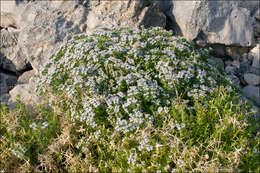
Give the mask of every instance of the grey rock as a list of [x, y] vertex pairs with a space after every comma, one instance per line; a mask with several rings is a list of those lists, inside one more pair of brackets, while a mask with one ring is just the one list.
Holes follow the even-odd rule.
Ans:
[[218, 66], [222, 69], [224, 70], [224, 63], [222, 59], [220, 58], [211, 58], [207, 59], [207, 61], [213, 64]]
[[250, 72], [251, 67], [249, 63], [250, 62], [241, 62], [239, 66], [238, 72], [242, 75], [248, 72]]
[[29, 83], [25, 84], [21, 84], [17, 85], [9, 92], [10, 96], [10, 99], [8, 101], [9, 105], [11, 105], [11, 106], [15, 104], [17, 100], [17, 97], [20, 96], [20, 100], [27, 105], [33, 105], [40, 104], [43, 100], [44, 98], [40, 96], [35, 92], [35, 88], [36, 84], [35, 85], [34, 81], [30, 81]]
[[253, 62], [252, 67], [259, 68], [260, 68], [260, 48], [259, 44], [251, 50], [249, 54], [253, 57]]
[[8, 91], [14, 87], [17, 81], [17, 77], [14, 75], [7, 74], [3, 73], [0, 72], [0, 95], [7, 93], [8, 93]]
[[35, 70], [32, 70], [24, 72], [21, 76], [19, 76], [17, 83], [20, 84], [24, 84], [29, 83], [30, 78], [32, 78], [35, 74]]
[[225, 66], [231, 66], [232, 65], [232, 61], [228, 60], [227, 60], [225, 61], [224, 62]]
[[3, 94], [0, 96], [0, 105], [3, 104], [7, 104], [9, 99], [10, 99], [10, 95], [7, 93]]
[[173, 15], [173, 20], [175, 20], [178, 26], [181, 30], [184, 37], [190, 40], [195, 40], [200, 39], [204, 40], [208, 43], [213, 44], [217, 44], [232, 45], [246, 47], [255, 45], [253, 34], [253, 25], [252, 27], [253, 19], [251, 16], [251, 11], [254, 10], [253, 5], [251, 5], [255, 3], [245, 2], [244, 4], [237, 1], [174, 1], [174, 0], [167, 3], [171, 7], [166, 8], [165, 2], [161, 4], [161, 10], [165, 10], [167, 14], [167, 12], [171, 11]]
[[11, 13], [5, 12], [1, 12], [0, 17], [1, 21], [0, 19], [0, 25], [2, 28], [6, 28], [11, 27], [18, 29], [19, 28], [19, 24], [18, 26], [16, 19], [15, 21], [15, 16]]
[[19, 32], [17, 31], [11, 32], [13, 31], [9, 32], [11, 31], [4, 29], [1, 30], [0, 39], [0, 48], [5, 48], [17, 45]]
[[0, 67], [6, 70], [7, 70], [15, 72], [25, 69], [28, 62], [26, 58], [21, 49], [17, 44], [18, 43], [18, 39], [20, 32], [16, 30], [7, 30], [3, 29], [2, 31], [1, 29], [0, 40]]
[[164, 27], [166, 23], [166, 19], [164, 15], [159, 10], [158, 6], [154, 0], [150, 1], [146, 0], [141, 0], [139, 1], [101, 1], [99, 5], [95, 7], [93, 7], [88, 16], [88, 31], [90, 32], [97, 28], [101, 26], [122, 26], [139, 27], [142, 25], [146, 27], [153, 26], [157, 26]]
[[252, 85], [256, 85], [260, 84], [260, 76], [256, 75], [252, 73], [245, 73], [244, 76], [244, 80], [245, 80], [247, 84]]
[[29, 63], [22, 51], [20, 47], [16, 45], [15, 46], [6, 48], [0, 48], [0, 67], [3, 69], [14, 72], [22, 71], [22, 70], [26, 69], [26, 68]]
[[260, 68], [252, 67], [251, 67], [249, 71], [249, 72], [257, 75], [260, 76]]
[[228, 77], [232, 83], [233, 84], [237, 87], [240, 87], [240, 81], [238, 77], [236, 75], [230, 74], [231, 75], [227, 75], [227, 79]]
[[240, 62], [235, 60], [234, 62], [233, 60], [231, 64], [233, 64], [231, 65], [237, 68], [240, 68], [240, 64], [242, 64]]
[[236, 67], [232, 66], [228, 65], [230, 66], [228, 66], [225, 68], [225, 72], [228, 74], [235, 74], [237, 69]]
[[84, 10], [82, 6], [77, 9], [73, 9], [77, 2], [71, 1], [62, 1], [58, 2], [50, 1], [35, 1], [27, 4], [22, 14], [21, 19], [21, 24], [22, 28], [18, 40], [18, 44], [21, 48], [27, 59], [31, 64], [33, 68], [37, 71], [48, 59], [62, 43], [70, 38], [74, 34], [82, 32], [80, 28], [86, 20], [84, 20]]
[[249, 86], [244, 87], [242, 90], [244, 95], [248, 98], [252, 100], [259, 106], [260, 106], [260, 87], [248, 85]]
[[226, 46], [225, 51], [225, 55], [230, 56], [234, 61], [238, 61], [243, 57], [241, 56], [245, 53], [248, 53], [249, 50], [248, 47], [234, 46]]
[[240, 60], [241, 62], [245, 62], [249, 61], [248, 57], [248, 53], [244, 53], [244, 55], [243, 53]]

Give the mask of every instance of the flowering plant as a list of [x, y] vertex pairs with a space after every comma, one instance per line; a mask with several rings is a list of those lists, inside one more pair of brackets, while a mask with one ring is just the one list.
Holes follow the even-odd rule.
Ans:
[[232, 91], [231, 86], [221, 73], [212, 65], [208, 64], [206, 60], [207, 50], [195, 50], [193, 46], [182, 38], [177, 38], [173, 37], [171, 32], [165, 31], [159, 28], [136, 30], [128, 28], [120, 28], [112, 29], [106, 28], [98, 31], [89, 36], [81, 35], [74, 36], [74, 39], [65, 44], [56, 55], [52, 57], [40, 74], [39, 89], [45, 94], [50, 94], [55, 97], [54, 104], [59, 105], [66, 106], [69, 112], [70, 118], [76, 122], [80, 122], [93, 129], [100, 129], [99, 125], [105, 125], [105, 127], [112, 127], [119, 132], [126, 133], [133, 132], [146, 124], [152, 124], [156, 118], [161, 117], [162, 114], [168, 114], [173, 109], [169, 108], [176, 102], [180, 102], [184, 101], [189, 105], [185, 109], [193, 110], [194, 101], [200, 99], [205, 105], [217, 87], [222, 85]]

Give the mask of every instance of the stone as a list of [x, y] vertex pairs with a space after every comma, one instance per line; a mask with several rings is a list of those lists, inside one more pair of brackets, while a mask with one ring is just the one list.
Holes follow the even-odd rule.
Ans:
[[8, 91], [14, 87], [17, 81], [17, 77], [15, 75], [7, 74], [0, 72], [0, 95], [7, 93], [8, 93]]
[[0, 48], [6, 48], [11, 47], [17, 45], [19, 32], [15, 31], [13, 32], [11, 32], [5, 29], [3, 29], [1, 30], [0, 39]]
[[0, 39], [0, 66], [1, 68], [9, 71], [16, 72], [21, 71], [25, 69], [28, 63], [27, 59], [20, 47], [17, 45], [20, 32], [15, 30], [1, 30]]
[[154, 0], [150, 1], [146, 0], [141, 0], [139, 1], [101, 1], [99, 5], [93, 7], [88, 16], [88, 32], [91, 32], [97, 28], [101, 26], [127, 26], [136, 28], [142, 26], [142, 25], [146, 27], [153, 26], [165, 27], [166, 21], [166, 17], [160, 11], [155, 1]]
[[252, 67], [251, 67], [249, 71], [249, 72], [257, 75], [260, 76], [260, 68]]
[[247, 73], [245, 74], [244, 75], [244, 80], [245, 80], [247, 84], [252, 85], [256, 85], [260, 84], [260, 76], [256, 75], [252, 73]]
[[237, 68], [240, 68], [240, 62], [236, 60], [234, 60], [233, 62], [232, 60], [232, 65]]
[[43, 101], [43, 97], [39, 96], [35, 91], [35, 85], [34, 81], [30, 80], [30, 82], [26, 84], [21, 84], [17, 85], [9, 92], [10, 96], [10, 99], [8, 101], [9, 105], [13, 106], [16, 102], [18, 94], [20, 96], [20, 100], [27, 105], [34, 105], [39, 104]]
[[209, 44], [221, 44], [230, 46], [251, 47], [255, 45], [253, 33], [253, 19], [250, 14], [252, 9], [248, 4], [241, 5], [236, 1], [175, 1], [173, 0], [167, 4], [172, 6], [165, 10], [171, 11], [173, 15], [174, 19], [181, 30], [184, 37], [190, 40], [194, 40], [199, 39], [205, 40]]
[[253, 58], [253, 62], [252, 67], [259, 68], [260, 70], [260, 49], [259, 51], [260, 47], [259, 44], [251, 50], [249, 54], [251, 54], [251, 55]]
[[235, 74], [237, 69], [236, 67], [232, 66], [228, 65], [230, 66], [228, 66], [225, 68], [225, 72], [228, 74]]
[[225, 66], [231, 66], [232, 65], [232, 61], [228, 60], [227, 60], [225, 61], [224, 62]]
[[241, 57], [240, 61], [242, 62], [246, 62], [249, 61], [248, 56], [247, 52], [246, 54], [245, 52]]
[[227, 55], [231, 57], [234, 61], [239, 61], [244, 53], [248, 53], [248, 51], [249, 51], [247, 47], [230, 46], [229, 46], [227, 46], [226, 49], [225, 55]]
[[245, 86], [242, 90], [244, 95], [248, 98], [252, 100], [259, 106], [260, 106], [260, 87], [249, 85], [247, 86]]
[[227, 78], [231, 80], [229, 81], [233, 82], [231, 83], [238, 87], [240, 86], [240, 81], [238, 77], [235, 75], [231, 74], [226, 76], [228, 77]]
[[224, 63], [222, 59], [220, 58], [210, 58], [208, 59], [207, 60], [207, 61], [218, 66], [222, 69], [224, 70]]
[[6, 28], [11, 27], [17, 29], [19, 29], [20, 28], [16, 20], [15, 21], [15, 16], [11, 13], [5, 12], [1, 12], [0, 17], [1, 21], [0, 19], [0, 25], [2, 28]]
[[24, 84], [29, 83], [30, 78], [34, 76], [35, 74], [35, 70], [32, 70], [24, 72], [21, 76], [19, 76], [17, 83], [20, 84]]
[[34, 1], [26, 4], [21, 15], [21, 32], [24, 34], [20, 34], [18, 40], [18, 44], [27, 59], [31, 64], [32, 67], [37, 71], [48, 59], [63, 42], [64, 41], [70, 39], [73, 35], [84, 31], [80, 30], [86, 21], [85, 10], [83, 6], [79, 6], [74, 9], [74, 7], [77, 3], [73, 1], [62, 1], [58, 2], [50, 1]]
[[239, 65], [239, 67], [238, 72], [242, 75], [246, 73], [250, 72], [251, 67], [249, 62], [241, 62]]
[[213, 45], [215, 44], [209, 46], [214, 50], [214, 54], [219, 57], [225, 57], [226, 55], [226, 49], [224, 45], [217, 44]]
[[9, 71], [16, 72], [22, 71], [27, 68], [27, 67], [29, 63], [27, 59], [20, 48], [17, 45], [12, 47], [6, 48], [0, 48], [0, 66], [1, 68]]

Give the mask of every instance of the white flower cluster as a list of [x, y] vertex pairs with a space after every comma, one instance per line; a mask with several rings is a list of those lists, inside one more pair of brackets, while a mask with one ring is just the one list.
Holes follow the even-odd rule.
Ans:
[[140, 145], [138, 147], [139, 152], [140, 151], [144, 150], [151, 151], [153, 150], [153, 146], [150, 144], [150, 140], [147, 136], [143, 136], [141, 137], [137, 137], [138, 142], [140, 139]]
[[15, 143], [13, 147], [8, 149], [17, 157], [21, 159], [24, 159], [24, 155], [27, 150], [26, 148], [19, 143]]
[[[37, 130], [38, 128], [37, 124], [34, 122], [30, 124], [29, 127], [34, 130]], [[46, 121], [41, 124], [40, 129], [42, 129], [42, 130], [46, 128], [47, 126], [48, 128], [49, 123]]]
[[[207, 64], [203, 59], [200, 51], [195, 50], [189, 43], [182, 38], [173, 37], [171, 32], [165, 31], [160, 28], [144, 29], [133, 29], [120, 27], [118, 28], [105, 28], [97, 31], [90, 35], [78, 35], [61, 47], [58, 53], [51, 57], [50, 60], [40, 72], [38, 83], [38, 90], [46, 94], [46, 93], [63, 98], [62, 105], [68, 104], [70, 116], [73, 121], [78, 121], [85, 124], [94, 129], [101, 125], [107, 125], [112, 126], [115, 130], [123, 133], [127, 133], [136, 130], [146, 123], [151, 124], [155, 121], [155, 116], [169, 113], [171, 104], [173, 104], [176, 97], [186, 97], [185, 99], [191, 100], [201, 97], [207, 97], [209, 93], [215, 89], [220, 78], [217, 69], [212, 66]], [[150, 150], [153, 148], [147, 146], [144, 139], [144, 143], [139, 148]], [[173, 125], [179, 130], [185, 127], [183, 125]], [[30, 128], [35, 128], [34, 124]], [[59, 101], [54, 100], [55, 103]]]

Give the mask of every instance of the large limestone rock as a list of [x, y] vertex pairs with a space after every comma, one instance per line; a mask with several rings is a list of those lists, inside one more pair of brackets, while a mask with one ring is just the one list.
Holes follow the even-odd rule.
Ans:
[[[245, 2], [241, 3], [240, 1], [207, 1], [159, 1], [160, 6], [162, 11], [163, 9], [165, 13], [172, 13], [171, 17], [173, 18], [172, 21], [176, 21], [177, 26], [171, 26], [174, 27], [179, 27], [184, 37], [190, 40], [203, 40], [210, 44], [219, 44], [236, 46], [251, 47], [255, 45], [253, 33], [253, 19], [251, 16], [251, 12], [255, 11], [255, 6], [256, 2]], [[166, 8], [167, 4], [171, 7]]]
[[14, 72], [18, 72], [23, 70], [27, 68], [28, 65], [29, 67], [29, 63], [22, 51], [20, 47], [19, 49], [19, 46], [13, 46], [15, 47], [4, 48], [0, 48], [0, 67], [3, 69]]
[[5, 28], [11, 27], [16, 28], [17, 28], [18, 30], [19, 26], [16, 21], [15, 18], [15, 16], [11, 13], [1, 12], [0, 17], [1, 21], [0, 19], [0, 27]]
[[25, 69], [28, 63], [27, 59], [23, 53], [21, 49], [17, 44], [18, 42], [18, 38], [20, 33], [18, 30], [10, 29], [3, 29], [1, 30], [0, 39], [0, 68], [10, 71], [15, 72], [20, 71]]
[[20, 75], [17, 81], [18, 84], [25, 84], [29, 83], [29, 81], [35, 74], [35, 70], [32, 70], [24, 72], [21, 76]]
[[143, 25], [147, 27], [150, 26], [156, 26], [165, 27], [166, 19], [164, 15], [159, 10], [158, 5], [153, 1], [142, 0], [138, 1], [101, 1], [99, 5], [93, 8], [90, 12], [88, 18], [88, 27], [89, 31], [92, 31], [99, 26], [122, 26], [139, 27]]

